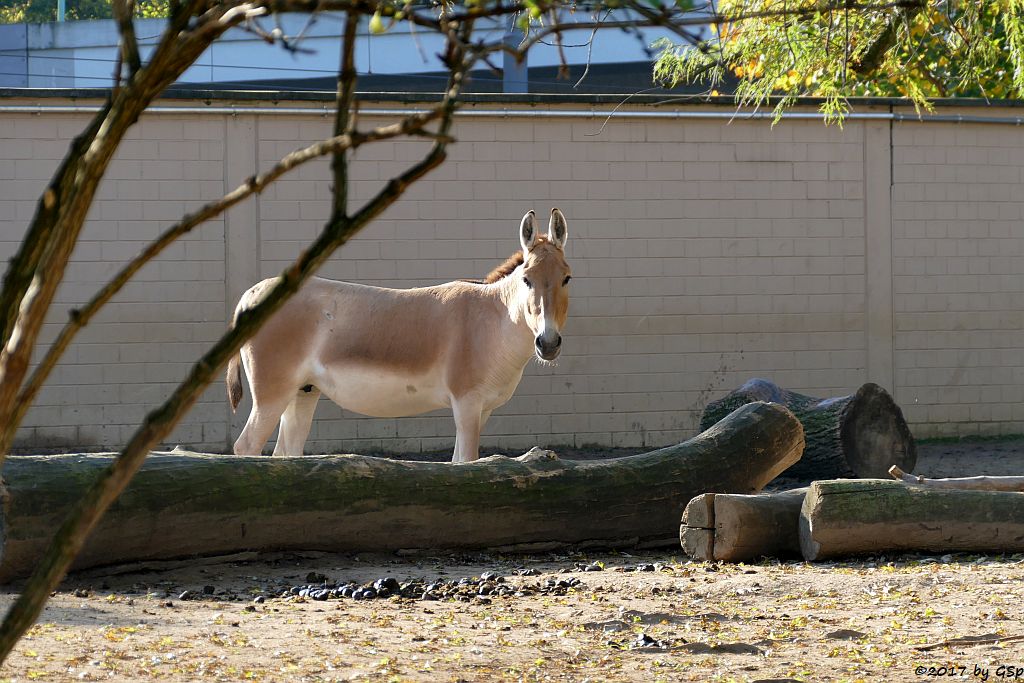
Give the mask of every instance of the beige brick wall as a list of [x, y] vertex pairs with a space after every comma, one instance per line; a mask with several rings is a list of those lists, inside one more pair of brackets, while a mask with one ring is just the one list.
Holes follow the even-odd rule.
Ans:
[[895, 329], [898, 398], [918, 431], [938, 435], [994, 435], [1021, 431], [1024, 420], [1024, 236], [1024, 199], [1020, 191], [1024, 161], [1024, 135], [1013, 126], [924, 125], [910, 122], [894, 128], [893, 245]]
[[[336, 255], [322, 274], [379, 285], [405, 287], [482, 275], [517, 248], [517, 222], [526, 210], [559, 206], [569, 218], [573, 296], [563, 355], [554, 369], [531, 365], [513, 399], [490, 418], [482, 442], [509, 451], [536, 444], [660, 445], [690, 437], [704, 403], [753, 376], [764, 376], [793, 389], [821, 396], [847, 393], [866, 380], [878, 381], [894, 391], [918, 436], [1024, 432], [1024, 355], [1021, 351], [1021, 202], [1015, 193], [1024, 163], [1018, 129], [1009, 126], [851, 121], [841, 130], [808, 120], [765, 121], [569, 118], [459, 118], [450, 159]], [[142, 416], [166, 395], [194, 357], [217, 337], [240, 292], [258, 278], [277, 274], [318, 231], [329, 209], [329, 170], [324, 160], [304, 167], [173, 247], [127, 288], [80, 338], [25, 421], [20, 436], [23, 446], [114, 446], [126, 439]], [[88, 222], [46, 334], [54, 335], [66, 309], [84, 300], [123, 262], [177, 217], [330, 130], [330, 120], [314, 115], [182, 115], [148, 114], [117, 156]], [[0, 118], [0, 252], [11, 255], [33, 210], [35, 200], [85, 116], [1, 113]], [[455, 429], [447, 413], [382, 421], [344, 413], [322, 400], [307, 450], [448, 450]], [[218, 383], [169, 440], [199, 448], [222, 451], [238, 432], [245, 415], [231, 417]], [[380, 143], [360, 150], [352, 169], [354, 204], [365, 199], [427, 149], [422, 141]]]

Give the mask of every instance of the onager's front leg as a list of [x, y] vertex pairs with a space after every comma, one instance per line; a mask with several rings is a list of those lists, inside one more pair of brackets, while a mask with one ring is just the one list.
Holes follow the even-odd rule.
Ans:
[[456, 439], [452, 462], [470, 462], [479, 459], [479, 447], [480, 433], [485, 419], [479, 406], [471, 401], [453, 401], [452, 405], [456, 428]]

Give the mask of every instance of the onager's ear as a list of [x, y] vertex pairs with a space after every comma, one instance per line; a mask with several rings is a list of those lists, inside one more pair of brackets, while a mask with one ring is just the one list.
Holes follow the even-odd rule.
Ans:
[[536, 225], [536, 216], [534, 211], [530, 210], [523, 217], [520, 228], [520, 241], [524, 254], [530, 251], [535, 244], [538, 232]]
[[564, 248], [567, 238], [567, 223], [565, 218], [561, 211], [557, 208], [553, 208], [551, 214], [548, 232], [548, 239], [561, 248]]

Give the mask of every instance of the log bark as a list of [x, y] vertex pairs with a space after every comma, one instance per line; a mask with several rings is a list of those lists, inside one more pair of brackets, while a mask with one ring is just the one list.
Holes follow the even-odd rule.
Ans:
[[685, 508], [680, 531], [681, 545], [688, 556], [696, 560], [741, 562], [762, 557], [791, 557], [800, 555], [799, 530], [800, 511], [807, 491], [806, 487], [793, 490], [752, 495], [711, 493], [696, 496]]
[[963, 489], [1024, 492], [1024, 476], [977, 476], [957, 478], [928, 478], [906, 473], [895, 465], [889, 468], [889, 474], [895, 479], [905, 483], [943, 489]]
[[806, 446], [803, 458], [783, 475], [805, 481], [839, 478], [886, 478], [889, 467], [894, 464], [910, 472], [916, 464], [916, 448], [913, 438], [899, 407], [885, 389], [873, 383], [864, 384], [853, 395], [824, 399], [808, 396], [784, 389], [764, 379], [752, 379], [720, 400], [709, 403], [701, 417], [701, 430], [705, 429], [741, 405], [754, 401], [770, 401], [783, 404], [792, 411], [804, 426]]
[[1024, 551], [1024, 493], [999, 491], [949, 490], [907, 485], [893, 480], [833, 480], [814, 482], [806, 495], [800, 515], [800, 545], [805, 560], [820, 560], [846, 556], [910, 551], [933, 552], [975, 552], [1008, 553]]
[[[360, 456], [249, 457], [175, 453], [153, 453], [96, 528], [73, 567], [78, 569], [117, 563], [265, 550], [383, 551], [417, 549], [598, 545], [675, 545], [682, 511], [689, 499], [704, 491], [755, 492], [800, 457], [803, 447], [803, 428], [788, 410], [775, 404], [757, 403], [742, 407], [709, 431], [683, 443], [636, 456], [600, 461], [561, 461], [548, 452], [538, 451], [516, 458], [493, 456], [465, 464], [412, 462]], [[72, 504], [111, 461], [111, 455], [11, 456], [4, 469], [3, 540], [0, 582], [23, 576], [32, 569]]]

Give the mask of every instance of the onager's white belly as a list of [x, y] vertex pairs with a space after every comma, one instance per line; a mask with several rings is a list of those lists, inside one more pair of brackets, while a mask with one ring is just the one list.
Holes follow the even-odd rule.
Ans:
[[344, 409], [372, 417], [397, 417], [415, 415], [450, 406], [450, 396], [437, 372], [415, 376], [393, 373], [381, 368], [335, 367], [314, 373], [314, 383], [325, 395]]

